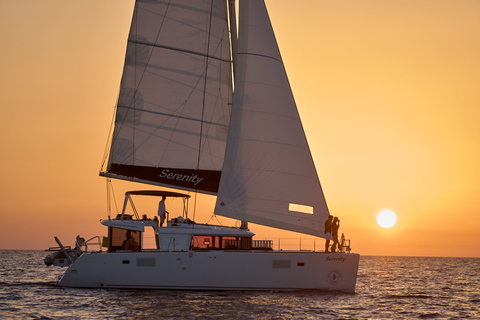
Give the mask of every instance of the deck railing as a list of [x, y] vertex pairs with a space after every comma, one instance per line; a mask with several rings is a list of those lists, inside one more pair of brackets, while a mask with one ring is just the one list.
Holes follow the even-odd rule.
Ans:
[[[254, 237], [252, 244], [252, 248], [271, 248], [272, 250], [295, 251], [301, 250], [302, 251], [310, 251], [321, 252], [325, 251], [325, 240], [320, 238], [315, 239], [313, 238], [283, 238], [261, 237]], [[156, 245], [154, 236], [145, 236], [143, 240], [143, 248], [155, 250]], [[350, 240], [345, 239], [343, 247], [337, 247], [337, 252], [343, 249], [343, 252], [350, 252]], [[331, 251], [331, 247], [334, 241], [330, 241], [329, 251]], [[341, 245], [341, 239], [339, 239]]]
[[[299, 238], [269, 238], [264, 240], [256, 238], [253, 241], [253, 247], [265, 247], [272, 248], [273, 250], [296, 251], [310, 251], [321, 252], [325, 251], [325, 239]], [[343, 245], [341, 240], [335, 251], [350, 252], [350, 240], [343, 239]], [[328, 250], [332, 252], [333, 241], [330, 241]]]

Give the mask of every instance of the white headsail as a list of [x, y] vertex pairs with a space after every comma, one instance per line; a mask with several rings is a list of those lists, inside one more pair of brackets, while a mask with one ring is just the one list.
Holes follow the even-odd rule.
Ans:
[[317, 175], [281, 57], [264, 2], [257, 0], [241, 0], [239, 10], [238, 52], [235, 77], [235, 90], [224, 165], [215, 210], [217, 214], [242, 220], [283, 229], [319, 236], [323, 236], [323, 225], [329, 213]]

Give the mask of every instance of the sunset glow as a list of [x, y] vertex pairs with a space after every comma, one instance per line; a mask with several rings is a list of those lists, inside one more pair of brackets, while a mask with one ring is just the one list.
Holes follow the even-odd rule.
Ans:
[[[341, 220], [339, 233], [351, 240], [352, 251], [363, 255], [446, 256], [480, 257], [478, 242], [480, 231], [480, 125], [480, 96], [477, 91], [480, 80], [480, 2], [463, 0], [405, 1], [364, 0], [343, 2], [324, 0], [265, 0], [330, 214]], [[134, 0], [71, 1], [57, 0], [16, 0], [0, 2], [0, 39], [4, 45], [0, 55], [0, 89], [2, 98], [0, 124], [0, 176], [1, 220], [0, 249], [45, 249], [56, 244], [53, 237], [57, 236], [67, 245], [73, 245], [77, 234], [87, 238], [106, 235], [106, 230], [98, 220], [108, 218], [105, 181], [99, 174], [118, 94]], [[235, 221], [213, 215], [215, 197], [201, 195], [190, 203], [191, 216], [201, 223], [212, 221], [235, 226]], [[121, 181], [113, 181], [117, 205], [112, 204], [112, 215], [116, 215], [126, 191], [158, 188]], [[275, 230], [251, 224], [250, 229], [260, 238], [309, 238], [304, 235]], [[390, 208], [398, 214], [399, 221], [393, 228], [383, 229], [374, 221], [381, 208]], [[462, 225], [458, 235], [462, 240], [461, 247], [447, 236], [452, 230], [452, 225]], [[430, 240], [428, 246], [413, 245], [420, 235]], [[157, 213], [153, 203], [141, 213], [151, 217]]]

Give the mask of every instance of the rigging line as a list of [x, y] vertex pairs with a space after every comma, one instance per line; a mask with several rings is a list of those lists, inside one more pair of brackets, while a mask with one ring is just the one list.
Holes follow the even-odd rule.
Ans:
[[197, 170], [199, 169], [200, 163], [201, 154], [202, 146], [202, 140], [204, 125], [205, 106], [206, 102], [206, 92], [208, 72], [209, 63], [208, 54], [210, 51], [210, 36], [212, 25], [212, 16], [213, 4], [213, 0], [210, 3], [210, 7], [209, 26], [209, 30], [207, 34], [208, 39], [207, 40], [207, 52], [205, 60], [204, 84], [203, 89], [203, 96], [202, 107], [201, 122], [199, 140], [199, 144], [197, 162]]
[[109, 169], [104, 167], [108, 157], [111, 145], [111, 142], [113, 138], [113, 128], [114, 126], [116, 113], [114, 107], [114, 110], [110, 126], [109, 133], [107, 139], [107, 143], [105, 147], [104, 154], [102, 158], [102, 164], [101, 162], [100, 173], [105, 168], [105, 172]]
[[118, 206], [116, 201], [115, 194], [113, 187], [113, 183], [110, 177], [107, 177], [106, 182], [107, 180], [107, 205], [109, 217], [110, 220], [111, 208], [111, 200], [110, 193], [113, 197], [113, 201], [115, 205], [117, 215], [119, 213]]
[[119, 212], [118, 205], [116, 200], [115, 193], [113, 187], [113, 182], [111, 180], [110, 178], [111, 187], [113, 198], [113, 199], [115, 206], [117, 215]]
[[107, 195], [107, 208], [108, 220], [110, 220], [111, 214], [111, 210], [110, 191], [109, 182], [109, 178], [106, 179]]
[[[202, 146], [203, 128], [203, 122], [205, 110], [206, 98], [206, 91], [208, 72], [209, 60], [208, 56], [210, 51], [210, 41], [212, 25], [213, 9], [213, 0], [210, 1], [209, 22], [209, 29], [207, 35], [207, 45], [205, 59], [205, 71], [203, 96], [202, 109], [202, 114], [201, 116], [202, 122], [200, 126], [199, 144], [196, 170], [199, 170], [200, 164]], [[198, 191], [195, 197], [193, 215], [193, 221], [195, 221]], [[192, 226], [192, 234], [194, 228]]]

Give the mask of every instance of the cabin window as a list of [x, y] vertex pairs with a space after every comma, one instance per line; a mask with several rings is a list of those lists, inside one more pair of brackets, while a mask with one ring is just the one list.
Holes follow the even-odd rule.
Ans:
[[231, 250], [250, 250], [252, 247], [252, 239], [249, 237], [233, 237], [211, 236], [194, 236], [192, 240], [192, 246], [194, 250]]
[[192, 243], [193, 249], [197, 250], [202, 249], [212, 249], [217, 248], [215, 245], [215, 238], [217, 237], [207, 236], [194, 236], [192, 240]]
[[223, 237], [222, 242], [223, 242], [223, 246], [222, 247], [227, 250], [250, 250], [252, 247], [252, 239], [249, 237]]
[[[119, 250], [125, 250], [124, 243], [124, 242], [127, 238], [127, 232], [130, 230], [121, 229], [117, 228], [109, 227], [109, 252], [115, 252]], [[142, 233], [137, 231], [130, 231], [129, 233], [132, 238], [138, 243], [138, 248], [141, 248], [142, 242]]]
[[253, 249], [252, 248], [252, 238], [248, 237], [241, 237], [240, 240], [240, 249], [249, 250]]

